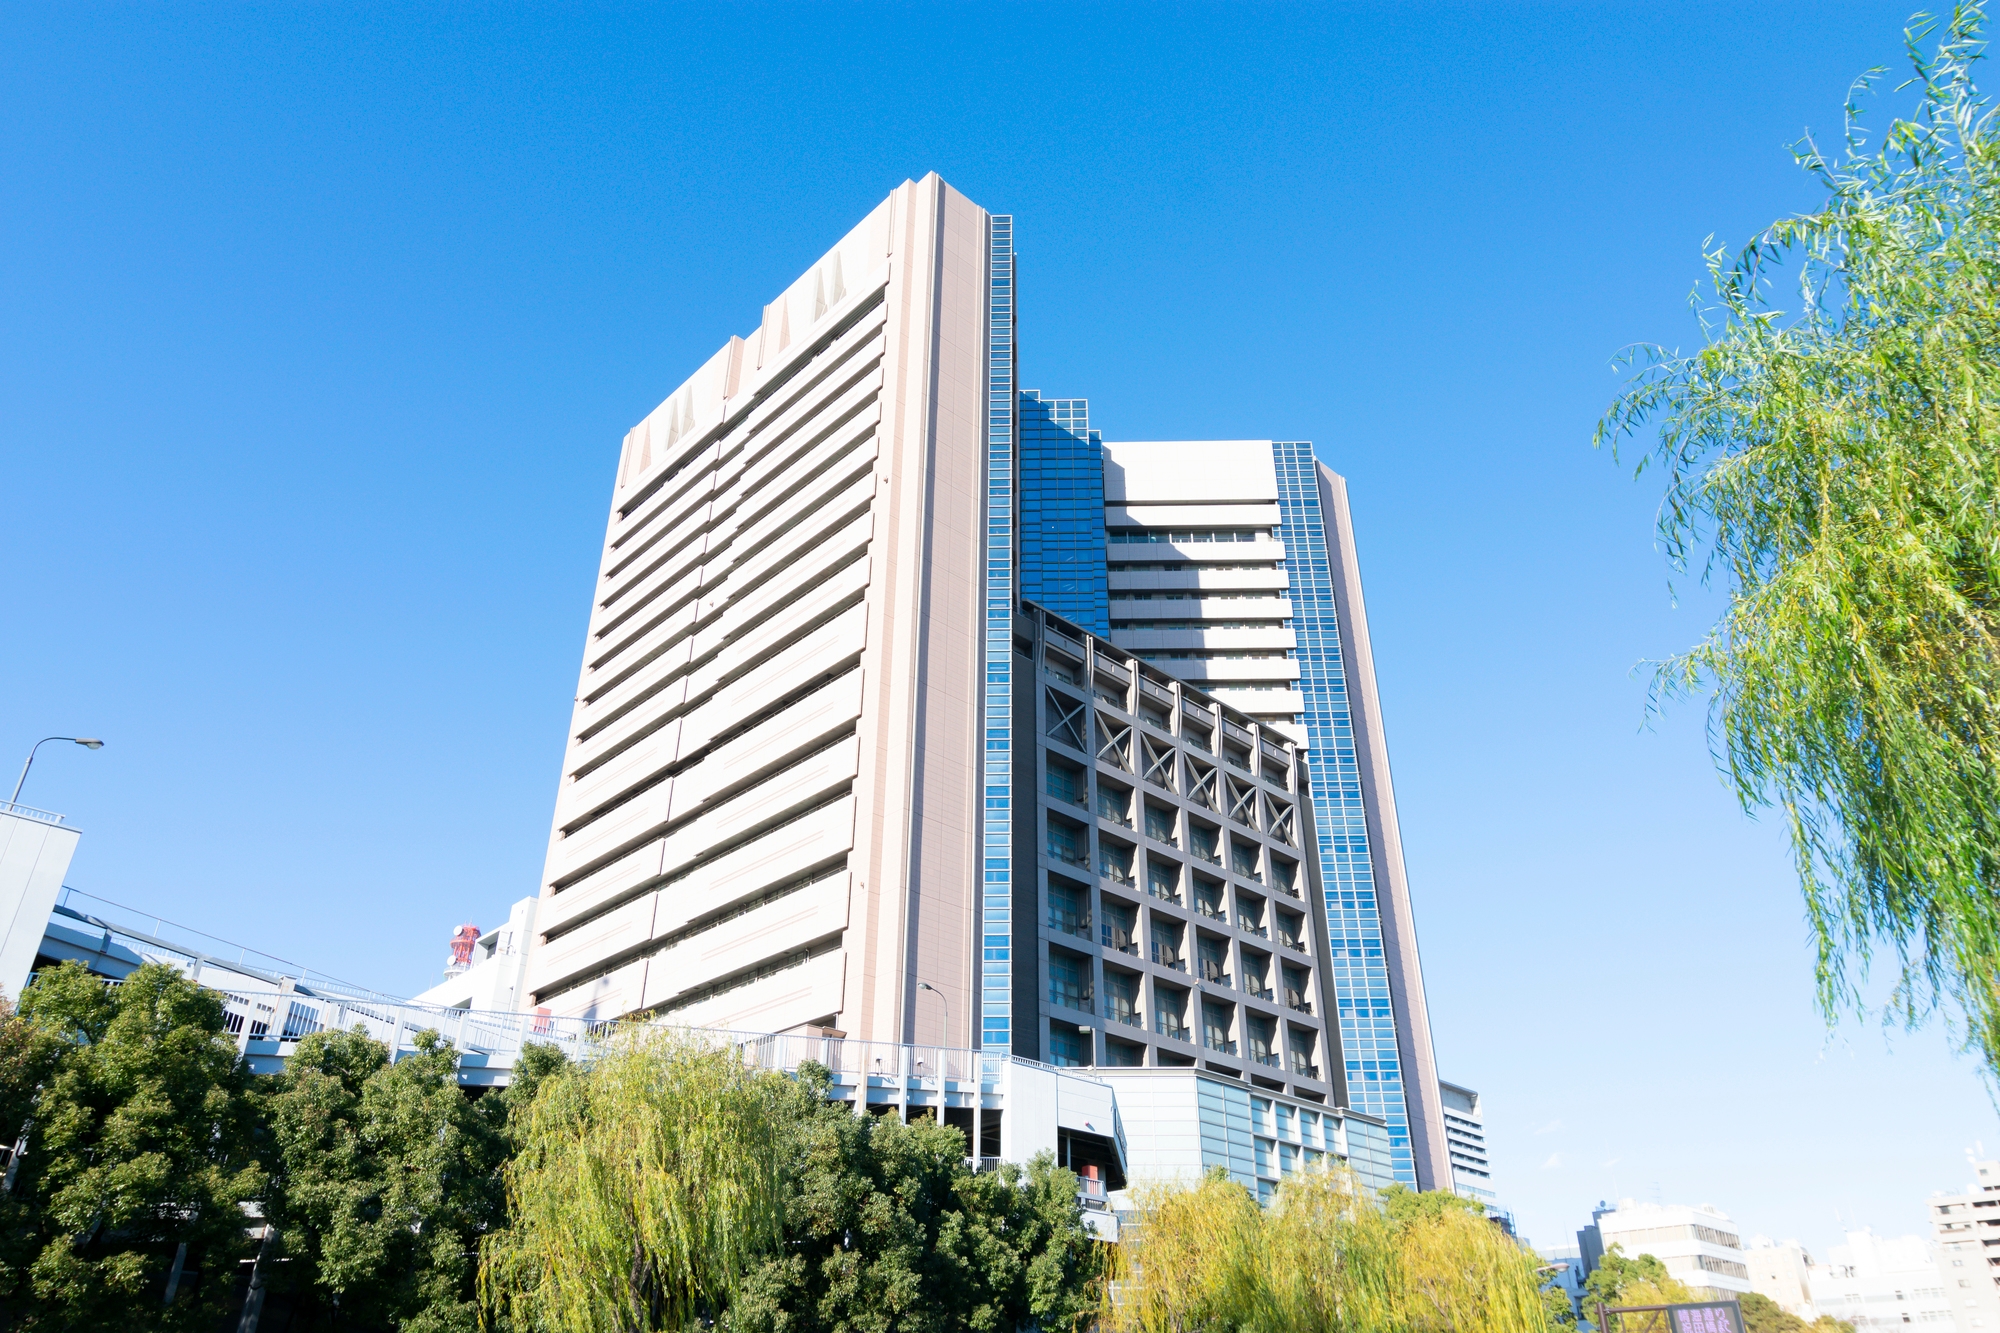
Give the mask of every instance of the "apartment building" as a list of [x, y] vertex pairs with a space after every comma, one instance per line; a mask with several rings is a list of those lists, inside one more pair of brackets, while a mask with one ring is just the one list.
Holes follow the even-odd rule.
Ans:
[[1935, 1263], [1959, 1333], [1993, 1333], [2000, 1328], [2000, 1161], [1973, 1161], [1976, 1180], [1959, 1193], [1937, 1193], [1927, 1201], [1935, 1245]]
[[[1180, 1070], [1254, 1090], [1303, 1154], [1302, 1108], [1353, 1106], [1364, 1137], [1379, 1123], [1395, 1178], [1427, 1188], [1452, 1182], [1343, 485], [1302, 443], [1105, 444], [1084, 399], [1047, 397], [1016, 385], [1013, 228], [932, 176], [900, 187], [627, 435], [621, 451], [526, 972], [524, 1006], [591, 1021], [644, 1013], [691, 1025], [954, 1047], [1105, 1071]], [[1106, 812], [1122, 788], [1127, 822]]]

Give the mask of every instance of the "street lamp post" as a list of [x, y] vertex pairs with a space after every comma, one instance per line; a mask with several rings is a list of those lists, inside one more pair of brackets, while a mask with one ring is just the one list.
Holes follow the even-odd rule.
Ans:
[[919, 981], [917, 985], [918, 990], [928, 991], [937, 995], [945, 1011], [945, 1045], [949, 1046], [950, 1033], [948, 1000], [942, 991], [927, 982]]
[[96, 738], [81, 738], [61, 736], [50, 736], [42, 739], [31, 749], [9, 801], [10, 805], [17, 803], [21, 791], [40, 745], [53, 741], [69, 741], [91, 750], [101, 749], [105, 742]]

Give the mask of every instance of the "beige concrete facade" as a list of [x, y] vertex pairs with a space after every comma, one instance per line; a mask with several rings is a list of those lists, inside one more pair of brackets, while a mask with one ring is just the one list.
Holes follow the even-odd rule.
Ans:
[[[691, 1024], [771, 1031], [823, 1025], [863, 1039], [971, 1045], [980, 634], [976, 598], [982, 557], [981, 451], [987, 214], [933, 175], [900, 187], [768, 307], [753, 334], [732, 340], [625, 437], [543, 879], [525, 1003], [561, 1016], [607, 1019], [645, 1010]], [[951, 1031], [939, 1006], [913, 1021], [916, 974], [946, 995]]]

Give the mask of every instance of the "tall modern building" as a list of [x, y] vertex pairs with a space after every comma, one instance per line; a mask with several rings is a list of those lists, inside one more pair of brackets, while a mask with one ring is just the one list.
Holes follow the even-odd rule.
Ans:
[[2000, 1328], [2000, 1161], [1982, 1160], [1971, 1163], [1978, 1179], [1961, 1192], [1934, 1194], [1928, 1202], [1936, 1250], [1936, 1264], [1958, 1333], [1992, 1333]]
[[1381, 1128], [1383, 1167], [1413, 1185], [1450, 1188], [1451, 1178], [1343, 486], [1299, 443], [1105, 444], [1082, 398], [1048, 398], [1017, 385], [1013, 220], [985, 212], [934, 176], [905, 183], [627, 435], [620, 457], [527, 968], [528, 1006], [590, 1020], [651, 1013], [683, 1024], [955, 1047], [1100, 1071], [1147, 1105], [1222, 1106], [1268, 1128], [1273, 1153], [1327, 1151], [1319, 1107], [1350, 1107]]
[[1439, 1086], [1454, 1190], [1463, 1196], [1491, 1205], [1496, 1201], [1484, 1130], [1481, 1095], [1473, 1090], [1440, 1081]]

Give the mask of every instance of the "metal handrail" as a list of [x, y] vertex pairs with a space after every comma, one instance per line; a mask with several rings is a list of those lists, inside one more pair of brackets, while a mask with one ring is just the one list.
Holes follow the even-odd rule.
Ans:
[[8, 801], [0, 801], [0, 813], [7, 813], [28, 819], [53, 825], [62, 825], [66, 819], [64, 815]]

